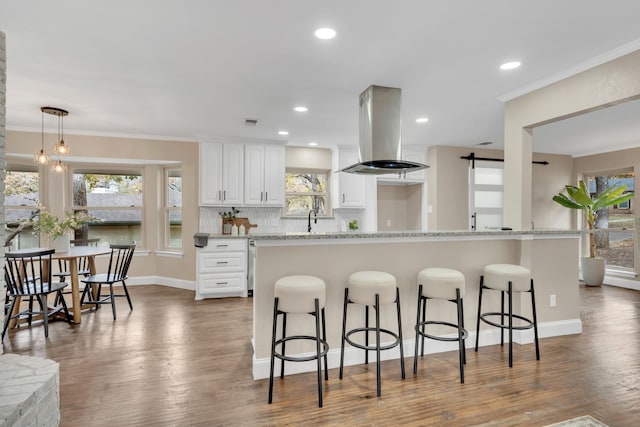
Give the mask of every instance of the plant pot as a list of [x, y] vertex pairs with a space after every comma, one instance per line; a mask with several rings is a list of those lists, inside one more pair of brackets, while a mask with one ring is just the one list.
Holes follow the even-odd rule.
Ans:
[[48, 238], [48, 242], [47, 247], [50, 249], [55, 249], [55, 253], [65, 252], [69, 252], [70, 248], [70, 234], [63, 234], [62, 236], [55, 238]]
[[590, 258], [592, 257], [581, 257], [581, 266], [582, 274], [585, 285], [590, 286], [599, 286], [603, 284], [605, 273], [605, 259], [600, 257]]

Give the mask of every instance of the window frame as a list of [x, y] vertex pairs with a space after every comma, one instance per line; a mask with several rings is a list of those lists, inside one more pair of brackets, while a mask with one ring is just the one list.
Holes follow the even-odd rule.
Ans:
[[[67, 204], [73, 211], [79, 210], [96, 211], [121, 210], [140, 211], [140, 238], [136, 242], [138, 248], [143, 249], [148, 248], [147, 239], [145, 215], [146, 210], [145, 201], [146, 196], [145, 192], [150, 190], [146, 188], [145, 165], [141, 164], [106, 165], [103, 163], [74, 163], [69, 166], [69, 170], [67, 174], [68, 197]], [[141, 206], [77, 206], [74, 204], [73, 189], [73, 178], [76, 173], [89, 174], [112, 175], [133, 175], [140, 176], [142, 183]]]
[[[163, 193], [163, 223], [161, 240], [163, 243], [164, 250], [176, 252], [183, 252], [182, 214], [183, 210], [182, 183], [183, 177], [181, 165], [171, 165], [163, 168], [163, 179], [162, 183]], [[180, 206], [170, 206], [169, 189], [169, 178], [171, 178], [170, 173], [177, 171], [181, 180], [180, 202]], [[170, 216], [172, 211], [179, 211], [181, 220], [180, 243], [180, 247], [170, 246], [171, 228]]]
[[[38, 178], [38, 188], [37, 197], [33, 205], [8, 205], [6, 195], [3, 202], [4, 214], [4, 222], [6, 227], [10, 224], [16, 224], [18, 223], [6, 221], [8, 211], [27, 211], [30, 213], [36, 211], [38, 203], [43, 204], [43, 191], [45, 187], [42, 168], [30, 162], [7, 158], [3, 172], [3, 181], [5, 186], [4, 191], [6, 194], [6, 178], [8, 173], [13, 172], [27, 172], [36, 174]], [[20, 244], [22, 233], [31, 234], [31, 227], [24, 229], [15, 236], [18, 242], [15, 249], [29, 248], [39, 246], [39, 236], [35, 235], [33, 244], [29, 244], [29, 238], [25, 247]], [[5, 238], [9, 237], [11, 231], [5, 232]], [[12, 241], [12, 245], [16, 245], [15, 241]]]
[[[283, 217], [292, 218], [297, 218], [306, 217], [306, 213], [302, 215], [298, 214], [291, 214], [287, 212], [287, 201], [290, 196], [323, 196], [325, 200], [325, 206], [324, 213], [318, 215], [319, 218], [326, 217], [331, 217], [331, 194], [330, 190], [331, 186], [331, 170], [326, 169], [306, 168], [301, 168], [298, 167], [294, 168], [285, 168], [285, 197], [283, 211]], [[286, 179], [289, 174], [324, 174], [326, 178], [325, 181], [325, 191], [321, 192], [288, 192], [286, 186]]]

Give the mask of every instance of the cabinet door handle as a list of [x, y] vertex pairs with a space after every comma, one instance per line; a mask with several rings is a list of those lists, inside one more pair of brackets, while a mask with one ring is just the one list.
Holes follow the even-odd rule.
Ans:
[[223, 190], [223, 201], [227, 200], [226, 199], [226, 190]]
[[269, 201], [268, 200], [268, 192], [265, 191], [265, 202]]
[[218, 248], [224, 248], [229, 246], [226, 244], [219, 244], [215, 246]]
[[342, 196], [342, 202], [345, 203], [345, 193], [343, 193]]
[[263, 200], [263, 192], [261, 191], [260, 201], [262, 202]]
[[217, 285], [226, 285], [229, 283], [227, 282], [216, 282]]
[[219, 265], [224, 264], [228, 264], [228, 262], [226, 261], [218, 261], [217, 264]]
[[222, 197], [221, 190], [219, 190], [218, 193], [217, 199], [220, 200], [222, 200], [221, 195]]

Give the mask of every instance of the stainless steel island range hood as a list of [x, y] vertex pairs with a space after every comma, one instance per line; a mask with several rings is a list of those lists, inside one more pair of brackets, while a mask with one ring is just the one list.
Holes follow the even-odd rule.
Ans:
[[397, 88], [385, 87], [372, 85], [359, 96], [359, 163], [346, 167], [340, 171], [358, 174], [370, 174], [374, 175], [396, 173], [404, 173], [428, 168], [428, 166], [420, 163], [402, 160], [401, 141], [401, 89]]

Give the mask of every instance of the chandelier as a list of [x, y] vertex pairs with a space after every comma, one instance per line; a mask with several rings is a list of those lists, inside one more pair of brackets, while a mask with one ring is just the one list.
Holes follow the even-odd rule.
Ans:
[[41, 165], [51, 164], [51, 171], [56, 172], [67, 172], [67, 165], [65, 164], [59, 159], [52, 162], [50, 157], [44, 149], [44, 115], [45, 113], [57, 116], [58, 120], [57, 137], [57, 141], [58, 141], [54, 147], [54, 153], [57, 155], [67, 155], [70, 151], [70, 146], [64, 143], [63, 128], [63, 117], [68, 115], [68, 111], [60, 108], [46, 106], [41, 108], [42, 120], [41, 145], [41, 150], [34, 155], [34, 162]]

